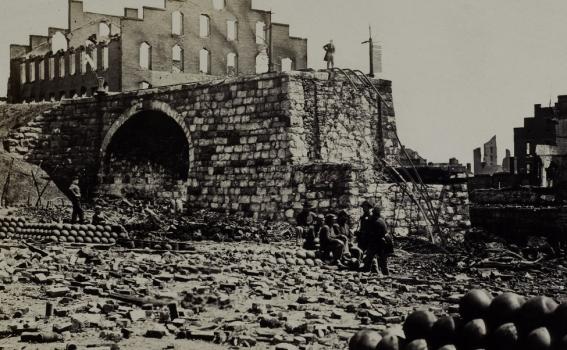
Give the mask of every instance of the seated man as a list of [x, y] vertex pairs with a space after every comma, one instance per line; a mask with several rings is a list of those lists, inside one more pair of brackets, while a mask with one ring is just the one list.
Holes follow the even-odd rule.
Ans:
[[102, 212], [102, 207], [98, 205], [96, 205], [94, 210], [94, 214], [92, 218], [92, 224], [95, 225], [104, 225], [107, 223], [107, 219], [103, 213]]
[[304, 249], [315, 249], [315, 247], [313, 246], [315, 235], [314, 227], [316, 219], [316, 214], [311, 211], [311, 207], [309, 203], [305, 202], [303, 206], [303, 210], [297, 215], [296, 220], [297, 225], [296, 230], [296, 243], [301, 238], [307, 239], [304, 245]]
[[319, 232], [320, 247], [320, 251], [322, 255], [322, 259], [332, 258], [332, 261], [336, 263], [340, 261], [342, 257], [345, 245], [342, 241], [337, 238], [338, 235], [335, 229], [336, 225], [336, 217], [334, 214], [330, 214], [325, 217], [325, 225], [322, 226]]

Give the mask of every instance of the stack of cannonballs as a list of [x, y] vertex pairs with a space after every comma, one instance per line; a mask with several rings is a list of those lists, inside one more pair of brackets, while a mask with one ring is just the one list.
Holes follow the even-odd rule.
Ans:
[[104, 244], [114, 244], [119, 239], [124, 239], [128, 238], [127, 234], [122, 231], [121, 227], [117, 226], [103, 225], [84, 225], [51, 223], [31, 223], [20, 217], [0, 217], [0, 239], [9, 238], [16, 239], [40, 241], [48, 241], [58, 243], [81, 243]]
[[540, 296], [527, 299], [513, 293], [504, 293], [492, 299], [489, 294], [482, 290], [473, 290], [461, 298], [458, 315], [437, 317], [428, 311], [415, 311], [407, 317], [403, 326], [405, 339], [389, 332], [383, 334], [370, 330], [359, 331], [349, 341], [349, 350], [509, 350], [567, 350], [567, 303], [559, 304], [551, 298]]

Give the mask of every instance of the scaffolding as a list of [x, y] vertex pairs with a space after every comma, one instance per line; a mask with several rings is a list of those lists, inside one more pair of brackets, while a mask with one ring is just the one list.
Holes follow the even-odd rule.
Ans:
[[[392, 130], [396, 140], [402, 151], [402, 156], [405, 157], [411, 166], [411, 172], [404, 168], [398, 157], [394, 158], [398, 165], [405, 173], [405, 178], [398, 170], [396, 166], [387, 160], [385, 155], [383, 121], [383, 110], [384, 106], [391, 108], [393, 106], [386, 101], [376, 86], [365, 73], [359, 70], [333, 68], [329, 70], [330, 74], [330, 79], [334, 79], [338, 75], [345, 77], [352, 87], [363, 94], [370, 105], [376, 106], [378, 116], [378, 135], [380, 142], [379, 158], [385, 168], [393, 175], [393, 179], [401, 189], [404, 195], [407, 195], [416, 206], [427, 223], [427, 229], [429, 237], [432, 243], [437, 243], [437, 235], [440, 231], [439, 222], [440, 213], [434, 207], [428, 190], [400, 139], [397, 130]], [[398, 200], [396, 195], [394, 214], [396, 222], [397, 220]]]

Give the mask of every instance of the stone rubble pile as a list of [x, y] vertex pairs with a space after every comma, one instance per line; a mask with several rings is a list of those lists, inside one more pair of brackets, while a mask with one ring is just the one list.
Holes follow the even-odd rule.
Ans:
[[194, 243], [194, 250], [181, 253], [175, 252], [132, 251], [117, 247], [104, 250], [85, 247], [79, 249], [49, 244], [22, 247], [14, 241], [4, 240], [0, 242], [0, 333], [7, 345], [18, 349], [35, 342], [56, 342], [60, 348], [72, 345], [81, 348], [91, 345], [128, 349], [139, 348], [139, 339], [144, 339], [145, 348], [162, 349], [170, 345], [176, 348], [200, 348], [199, 342], [204, 341], [224, 348], [235, 346], [262, 349], [345, 349], [354, 331], [369, 328], [380, 333], [390, 328], [401, 335], [405, 315], [420, 305], [427, 305], [437, 315], [456, 312], [462, 296], [473, 287], [480, 286], [500, 292], [504, 289], [516, 288], [526, 294], [555, 290], [553, 296], [558, 299], [565, 295], [559, 278], [550, 273], [544, 282], [523, 272], [516, 275], [492, 272], [489, 276], [475, 269], [461, 270], [434, 256], [423, 257], [399, 251], [393, 259], [392, 278], [343, 270], [325, 264], [312, 253], [289, 244], [278, 243], [269, 245], [245, 243]]

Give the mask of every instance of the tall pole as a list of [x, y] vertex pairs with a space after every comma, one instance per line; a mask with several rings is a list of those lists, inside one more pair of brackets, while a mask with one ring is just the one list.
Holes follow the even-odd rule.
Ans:
[[370, 65], [369, 63], [370, 70], [369, 75], [370, 77], [374, 77], [374, 51], [372, 35], [372, 30], [370, 25], [369, 27], [369, 40], [362, 42], [362, 44], [369, 44], [369, 55]]
[[273, 72], [273, 46], [272, 33], [273, 29], [272, 24], [272, 12], [270, 9], [269, 13], [269, 17], [268, 36], [269, 34], [268, 41], [268, 52], [269, 64], [268, 62], [269, 68], [269, 72]]
[[370, 67], [370, 71], [369, 75], [370, 77], [374, 77], [374, 51], [372, 35], [372, 30], [370, 25], [369, 28], [369, 47]]

